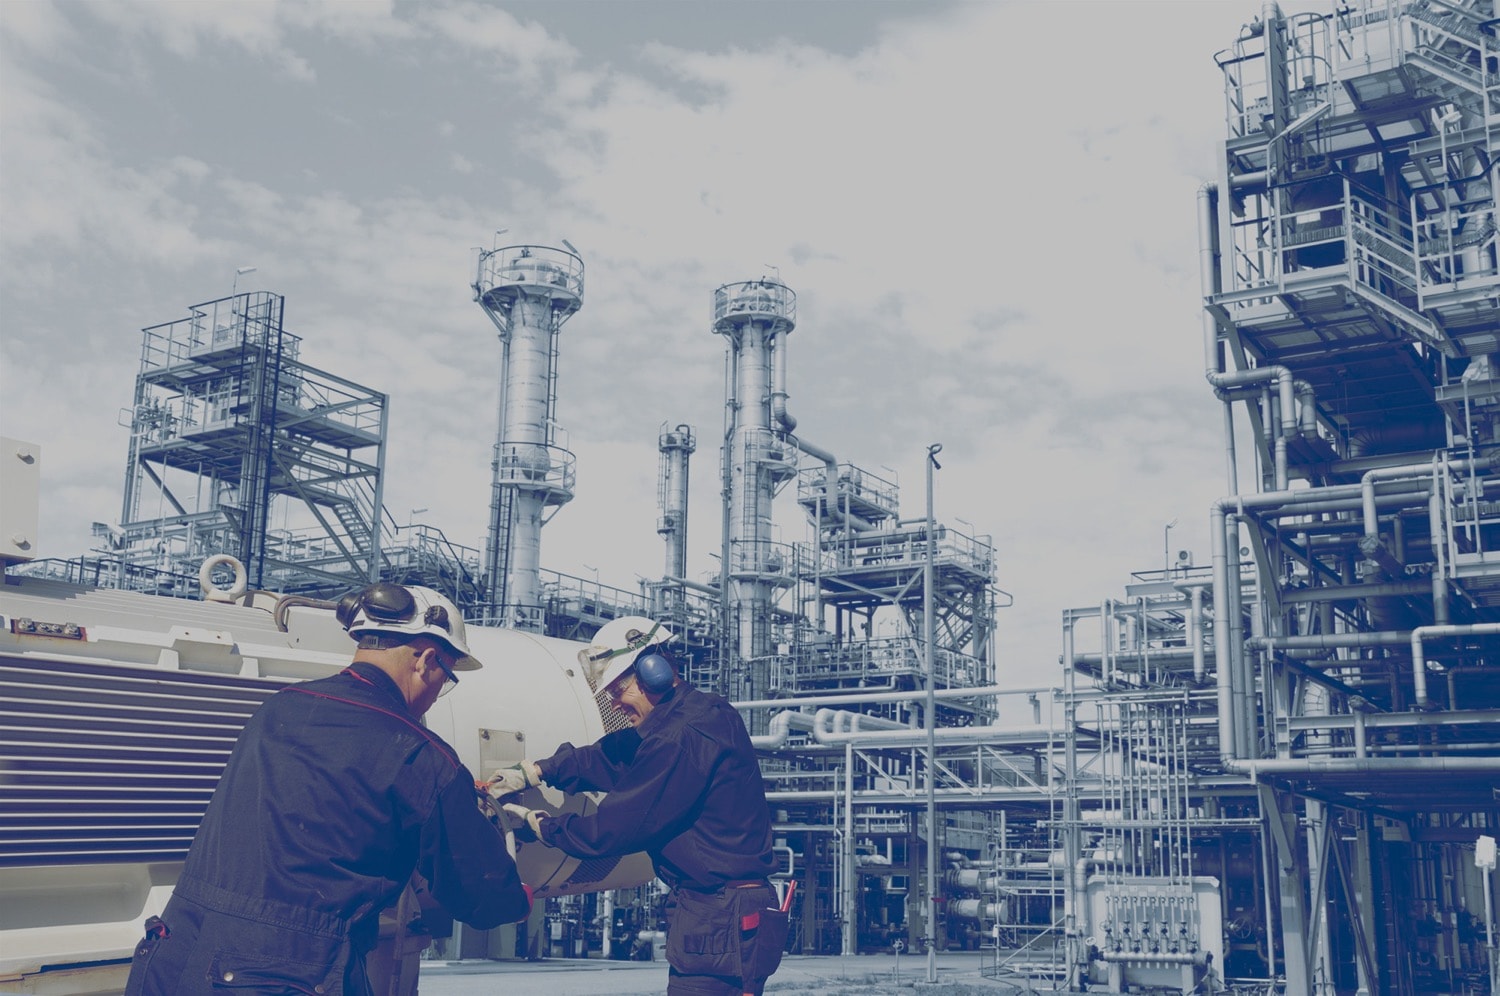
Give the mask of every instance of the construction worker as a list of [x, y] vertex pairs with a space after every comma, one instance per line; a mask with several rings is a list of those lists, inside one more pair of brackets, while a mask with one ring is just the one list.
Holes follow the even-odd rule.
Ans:
[[233, 991], [371, 995], [365, 957], [377, 944], [381, 911], [393, 905], [418, 871], [430, 896], [456, 919], [482, 929], [526, 918], [532, 902], [514, 864], [514, 844], [480, 808], [492, 806], [449, 746], [418, 722], [440, 695], [458, 683], [458, 674], [482, 666], [468, 651], [462, 617], [451, 602], [433, 590], [381, 582], [345, 596], [336, 617], [358, 644], [350, 665], [336, 676], [291, 685], [272, 696], [248, 721], [236, 743], [164, 911], [147, 921], [146, 936], [136, 950], [126, 991], [129, 996], [180, 996]]
[[671, 888], [666, 906], [670, 996], [759, 994], [779, 963], [787, 932], [787, 917], [768, 878], [773, 869], [771, 822], [760, 771], [745, 725], [736, 710], [722, 697], [695, 689], [681, 680], [679, 665], [666, 646], [673, 634], [658, 623], [642, 617], [627, 617], [607, 623], [580, 654], [580, 661], [630, 725], [586, 747], [563, 744], [551, 757], [495, 772], [488, 785], [498, 799], [542, 783], [569, 792], [608, 792], [593, 813], [552, 815], [511, 802], [502, 807], [538, 839], [582, 860], [647, 851], [659, 878]]

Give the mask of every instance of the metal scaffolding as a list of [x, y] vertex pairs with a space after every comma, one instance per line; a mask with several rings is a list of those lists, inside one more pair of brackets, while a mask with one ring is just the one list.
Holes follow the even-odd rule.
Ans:
[[299, 361], [300, 339], [283, 327], [284, 298], [268, 292], [249, 292], [193, 306], [187, 318], [144, 329], [133, 407], [121, 415], [131, 431], [120, 527], [95, 529], [109, 545], [120, 584], [179, 594], [195, 589], [198, 565], [214, 554], [232, 554], [246, 566], [249, 585], [288, 591], [342, 590], [378, 576], [383, 528], [381, 498], [388, 397]]
[[1072, 985], [1258, 986], [1282, 993], [1486, 993], [1493, 964], [1475, 915], [1489, 896], [1474, 863], [1476, 841], [1500, 825], [1500, 560], [1500, 517], [1485, 496], [1498, 484], [1495, 353], [1500, 347], [1500, 286], [1495, 221], [1500, 83], [1493, 3], [1363, 0], [1320, 14], [1283, 15], [1273, 3], [1216, 60], [1224, 73], [1228, 131], [1219, 178], [1199, 192], [1206, 379], [1224, 406], [1227, 494], [1209, 509], [1212, 566], [1139, 575], [1123, 597], [1065, 614], [1066, 795], [1062, 822], [1068, 978]]

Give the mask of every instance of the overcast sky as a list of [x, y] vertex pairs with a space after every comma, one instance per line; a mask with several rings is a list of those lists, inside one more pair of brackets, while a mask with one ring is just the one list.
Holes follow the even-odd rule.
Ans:
[[[416, 515], [468, 546], [484, 545], [500, 353], [493, 327], [471, 296], [476, 246], [571, 241], [587, 264], [584, 306], [562, 330], [557, 416], [577, 457], [577, 496], [543, 531], [542, 566], [629, 588], [664, 569], [656, 506], [657, 438], [661, 425], [692, 424], [701, 441], [692, 466], [691, 571], [705, 575], [719, 546], [717, 443], [723, 425], [723, 341], [710, 332], [710, 295], [719, 284], [778, 274], [798, 295], [798, 326], [790, 338], [789, 407], [807, 441], [901, 484], [904, 516], [924, 514], [923, 452], [941, 441], [936, 516], [994, 537], [1000, 587], [1015, 597], [998, 622], [1001, 680], [1019, 685], [1055, 682], [1062, 609], [1120, 595], [1131, 571], [1161, 569], [1165, 536], [1206, 563], [1208, 506], [1226, 487], [1218, 406], [1203, 378], [1194, 195], [1214, 175], [1224, 135], [1222, 77], [1213, 60], [1260, 11], [1260, 2], [740, 2], [324, 3], [5, 0], [0, 19], [0, 432], [43, 446], [42, 555], [69, 556], [90, 548], [90, 522], [119, 520], [128, 439], [119, 413], [130, 405], [143, 327], [185, 317], [190, 305], [229, 294], [237, 267], [256, 266], [238, 288], [285, 294], [287, 328], [303, 338], [302, 361], [391, 395], [386, 503], [399, 522]], [[779, 521], [782, 540], [806, 539], [804, 523], [791, 513]]]

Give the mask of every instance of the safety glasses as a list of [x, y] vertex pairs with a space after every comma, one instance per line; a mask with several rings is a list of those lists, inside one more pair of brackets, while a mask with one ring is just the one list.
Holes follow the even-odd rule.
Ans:
[[459, 683], [459, 678], [449, 665], [443, 660], [441, 652], [434, 657], [445, 676], [444, 683], [438, 694], [439, 698], [446, 696]]

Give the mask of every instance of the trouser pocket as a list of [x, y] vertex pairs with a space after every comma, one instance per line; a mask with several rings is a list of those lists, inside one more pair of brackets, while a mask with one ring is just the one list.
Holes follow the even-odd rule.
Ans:
[[672, 892], [667, 905], [668, 922], [667, 955], [669, 963], [682, 975], [710, 975], [736, 977], [741, 975], [740, 940], [735, 899], [726, 893], [706, 894], [679, 889]]
[[740, 944], [742, 967], [740, 974], [746, 991], [757, 990], [778, 968], [784, 951], [789, 929], [789, 914], [774, 908], [763, 908], [741, 916]]

